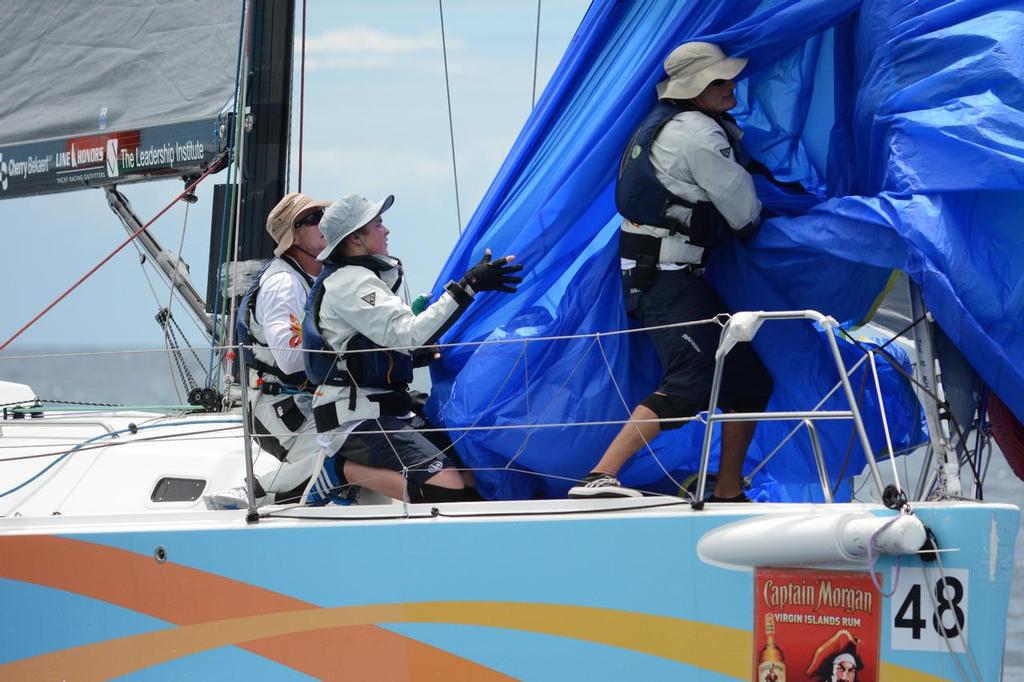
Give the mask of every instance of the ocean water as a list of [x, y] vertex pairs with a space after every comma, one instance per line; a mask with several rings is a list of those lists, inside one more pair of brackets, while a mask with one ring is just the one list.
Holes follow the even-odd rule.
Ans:
[[[40, 398], [55, 400], [145, 405], [181, 404], [186, 392], [180, 388], [180, 372], [165, 352], [100, 353], [83, 356], [52, 352], [49, 357], [33, 357], [27, 360], [24, 356], [38, 356], [46, 351], [33, 350], [12, 352], [0, 357], [0, 380], [29, 384]], [[1004, 682], [1024, 681], [1024, 528], [1017, 536], [1013, 582], [1005, 647], [1003, 677]], [[1000, 453], [996, 453], [990, 466], [985, 488], [985, 499], [994, 502], [1006, 502], [1024, 506], [1024, 483], [1014, 476]], [[201, 384], [205, 380], [206, 372], [192, 356], [186, 358], [186, 367]], [[425, 387], [428, 382], [424, 369], [419, 369], [416, 384]], [[199, 351], [200, 362], [207, 363], [207, 356]]]

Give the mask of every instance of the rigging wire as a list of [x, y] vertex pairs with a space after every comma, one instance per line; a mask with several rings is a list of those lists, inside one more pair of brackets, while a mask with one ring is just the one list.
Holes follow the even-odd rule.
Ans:
[[45, 315], [89, 278], [164, 214], [186, 195], [196, 187], [208, 176], [221, 168], [220, 162], [222, 157], [217, 157], [203, 173], [146, 223], [133, 233], [112, 251], [22, 327], [0, 345], [0, 352], [6, 348]]
[[[183, 361], [172, 337], [172, 333], [169, 328], [169, 324], [172, 318], [171, 308], [173, 301], [176, 281], [179, 275], [178, 267], [183, 249], [185, 234], [187, 230], [188, 218], [190, 204], [185, 203], [185, 212], [177, 257], [177, 261], [174, 265], [174, 275], [169, 285], [169, 292], [165, 315], [158, 314], [157, 319], [163, 328], [165, 339], [165, 344], [168, 349], [168, 364], [170, 368], [172, 354], [179, 368], [179, 374], [184, 381], [186, 369], [184, 372], [182, 367]], [[171, 371], [171, 381], [179, 403], [183, 402], [172, 372]], [[187, 384], [194, 384], [194, 380], [189, 373], [188, 377], [191, 381], [184, 386], [187, 392], [195, 386]]]
[[[223, 296], [220, 268], [225, 259], [230, 220], [233, 215], [230, 208], [235, 200], [235, 192], [232, 178], [234, 155], [234, 145], [229, 145], [228, 150], [226, 183], [221, 216], [217, 268], [214, 278], [215, 283], [214, 306], [212, 325], [216, 338], [220, 329], [219, 320], [226, 305], [226, 300]], [[247, 0], [241, 0], [241, 13], [237, 43], [238, 49], [236, 60], [236, 73], [231, 112], [233, 116], [234, 133], [241, 124], [238, 114], [238, 97], [241, 80], [243, 48], [249, 14]], [[219, 367], [221, 363], [215, 363], [215, 344], [217, 339], [213, 338], [211, 344], [206, 385], [212, 387], [215, 366]]]
[[[238, 275], [240, 244], [239, 234], [241, 229], [242, 215], [242, 203], [237, 197], [237, 188], [241, 186], [244, 181], [244, 168], [245, 148], [243, 142], [246, 121], [242, 120], [236, 127], [236, 183], [232, 193], [234, 204], [234, 215], [232, 228], [229, 232], [229, 243], [233, 241], [233, 249], [231, 275], [231, 284], [237, 283]], [[227, 346], [233, 346], [234, 342], [235, 326], [238, 302], [236, 297], [230, 295], [230, 291], [226, 291], [225, 296], [230, 298], [230, 311], [227, 330]], [[242, 53], [242, 71], [247, 72], [250, 53], [251, 26], [249, 20], [249, 13], [247, 12], [245, 33], [243, 43], [245, 47]], [[243, 112], [247, 112], [248, 78], [242, 78], [240, 82], [240, 94], [239, 101]], [[225, 354], [225, 358], [233, 358], [233, 351], [228, 350]], [[249, 118], [247, 113], [242, 119]]]
[[445, 32], [443, 10], [443, 0], [438, 0], [440, 19], [442, 43], [442, 50], [444, 62], [444, 71], [451, 151], [454, 186], [456, 204], [458, 232], [461, 237], [462, 231], [461, 206], [459, 195], [459, 186], [457, 174], [457, 167], [454, 134], [453, 118], [450, 91]]
[[304, 131], [304, 78], [305, 68], [306, 46], [307, 12], [307, 0], [303, 0], [302, 5], [302, 31], [300, 57], [300, 93], [299, 102], [299, 129], [298, 162], [297, 191], [302, 192], [303, 149]]
[[541, 4], [542, 0], [538, 0], [537, 5], [537, 13], [535, 35], [535, 47], [532, 90], [531, 109], [535, 108], [536, 104], [537, 84], [538, 61], [539, 51], [539, 36], [541, 16]]
[[[160, 305], [160, 300], [155, 287], [150, 277], [148, 268], [146, 267], [149, 259], [137, 242], [132, 242], [135, 248], [139, 259], [139, 264], [146, 282], [158, 309]], [[171, 380], [171, 385], [175, 392], [178, 403], [182, 402], [182, 398], [177, 385], [174, 379], [174, 369], [172, 363], [170, 349], [167, 344], [167, 336], [165, 330], [165, 347], [163, 350], [167, 351], [165, 355], [167, 363], [168, 375]], [[157, 266], [152, 266], [154, 270], [158, 270]]]
[[[182, 346], [189, 350], [200, 370], [207, 371], [198, 355], [192, 347], [183, 329], [179, 326], [172, 313], [172, 306], [176, 289], [174, 285], [178, 281], [181, 274], [178, 266], [183, 263], [182, 257], [185, 238], [187, 232], [190, 204], [186, 201], [185, 210], [178, 251], [176, 258], [173, 278], [169, 285], [169, 292], [165, 315], [162, 310], [157, 318], [164, 328], [166, 338], [168, 342], [168, 347], [174, 355], [179, 368], [179, 375], [186, 390], [191, 391], [197, 387], [197, 383], [188, 367], [187, 362], [182, 351]], [[178, 344], [177, 335], [181, 336], [182, 344]]]

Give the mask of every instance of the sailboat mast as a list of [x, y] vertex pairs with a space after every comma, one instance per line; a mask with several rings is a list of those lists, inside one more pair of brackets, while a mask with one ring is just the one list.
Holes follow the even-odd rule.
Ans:
[[269, 0], [251, 3], [252, 21], [250, 37], [251, 49], [247, 106], [240, 114], [251, 126], [244, 138], [244, 149], [241, 193], [242, 213], [239, 235], [239, 259], [244, 260], [270, 258], [275, 245], [264, 228], [267, 215], [285, 194], [288, 176], [289, 141], [295, 11], [293, 0]]
[[[241, 125], [243, 130], [241, 148], [235, 152], [242, 165], [233, 185], [222, 184], [215, 186], [212, 209], [207, 308], [225, 315], [231, 307], [219, 309], [217, 277], [228, 278], [236, 270], [230, 265], [233, 260], [258, 262], [272, 257], [275, 244], [264, 229], [266, 217], [287, 190], [293, 41], [295, 11], [293, 0], [268, 0], [249, 3], [250, 20], [248, 25], [244, 78], [244, 101], [238, 104], [236, 125]], [[229, 232], [223, 229], [226, 218], [236, 212], [231, 190], [237, 186], [239, 192], [238, 227], [229, 243], [221, 244]], [[228, 343], [231, 338], [232, 318], [217, 343]], [[245, 283], [235, 283], [231, 289], [237, 296], [248, 287]]]

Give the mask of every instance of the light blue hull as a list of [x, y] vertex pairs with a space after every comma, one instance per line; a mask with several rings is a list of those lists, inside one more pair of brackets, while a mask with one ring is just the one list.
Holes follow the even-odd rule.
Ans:
[[[155, 679], [552, 680], [754, 680], [757, 594], [754, 571], [715, 566], [699, 557], [696, 545], [709, 531], [756, 516], [800, 512], [811, 515], [853, 506], [730, 505], [699, 513], [681, 505], [610, 511], [597, 502], [451, 504], [435, 517], [426, 506], [410, 507], [411, 518], [372, 518], [373, 508], [308, 511], [313, 519], [273, 518], [248, 527], [238, 512], [211, 512], [160, 518], [8, 519], [0, 520], [0, 599], [6, 615], [0, 628], [0, 679]], [[936, 605], [924, 600], [912, 605], [904, 596], [880, 599], [879, 675], [884, 680], [961, 679], [961, 668], [973, 679], [999, 680], [1019, 511], [1010, 505], [922, 504], [915, 511], [940, 542], [943, 573], [964, 578], [963, 595], [951, 595], [947, 610], [960, 609], [969, 654], [951, 654], [927, 618]], [[897, 595], [919, 580], [922, 594], [940, 578], [938, 564], [903, 555]], [[886, 593], [892, 589], [896, 556], [874, 557]], [[802, 680], [807, 662], [790, 657], [786, 680]], [[867, 572], [867, 562], [829, 568]], [[881, 516], [894, 514], [886, 509], [855, 506]], [[401, 507], [384, 507], [382, 517]]]

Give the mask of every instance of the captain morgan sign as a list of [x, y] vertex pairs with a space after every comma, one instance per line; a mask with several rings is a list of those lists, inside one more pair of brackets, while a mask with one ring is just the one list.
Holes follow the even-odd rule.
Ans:
[[753, 679], [759, 682], [877, 682], [879, 674], [880, 638], [882, 598], [868, 573], [816, 570], [763, 568], [755, 573], [754, 654]]

